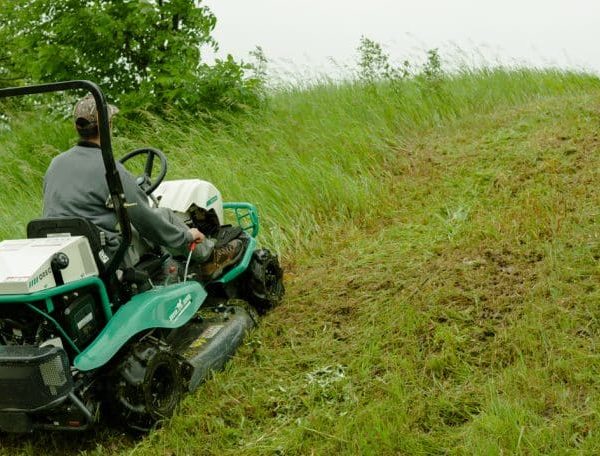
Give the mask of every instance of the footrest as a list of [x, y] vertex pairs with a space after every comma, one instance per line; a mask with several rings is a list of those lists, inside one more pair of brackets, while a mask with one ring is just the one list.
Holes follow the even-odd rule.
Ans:
[[215, 247], [220, 247], [230, 242], [235, 239], [239, 238], [243, 232], [242, 228], [238, 226], [222, 226], [217, 234], [215, 238]]

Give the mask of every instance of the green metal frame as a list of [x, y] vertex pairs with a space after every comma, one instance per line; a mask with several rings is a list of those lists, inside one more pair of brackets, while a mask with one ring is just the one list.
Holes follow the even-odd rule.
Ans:
[[223, 205], [223, 209], [231, 210], [234, 211], [238, 225], [253, 238], [257, 237], [259, 230], [259, 219], [258, 212], [255, 206], [246, 202], [225, 202]]
[[[67, 343], [73, 348], [75, 352], [81, 353], [81, 351], [60, 325], [49, 313], [53, 312], [54, 308], [53, 297], [89, 286], [93, 286], [97, 289], [101, 302], [103, 312], [107, 322], [112, 318], [113, 314], [104, 283], [97, 277], [89, 277], [53, 288], [36, 292], [29, 294], [7, 295], [0, 295], [0, 305], [7, 304], [23, 304], [32, 311], [42, 316], [47, 320], [51, 322], [64, 338]], [[44, 302], [47, 311], [44, 311], [35, 306], [34, 303], [39, 303]]]
[[112, 311], [106, 288], [102, 280], [97, 277], [88, 277], [83, 279], [77, 280], [64, 285], [28, 294], [0, 295], [0, 304], [31, 303], [44, 301], [48, 313], [54, 311], [54, 305], [52, 301], [53, 297], [83, 288], [89, 286], [95, 286], [101, 299], [102, 309], [107, 321], [113, 316]]
[[238, 225], [247, 233], [251, 236], [243, 258], [239, 263], [220, 278], [211, 283], [227, 284], [236, 278], [245, 271], [248, 267], [257, 244], [256, 237], [258, 235], [260, 224], [258, 212], [255, 206], [250, 203], [244, 202], [225, 202], [222, 207], [226, 210], [231, 210], [234, 212]]

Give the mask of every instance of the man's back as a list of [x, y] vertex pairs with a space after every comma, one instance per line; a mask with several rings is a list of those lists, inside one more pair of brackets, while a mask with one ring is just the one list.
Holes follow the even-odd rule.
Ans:
[[117, 235], [117, 220], [114, 212], [106, 206], [109, 192], [104, 173], [104, 168], [100, 148], [77, 145], [53, 159], [46, 173], [44, 180], [44, 202], [43, 213], [44, 217], [61, 217], [78, 216], [86, 218], [107, 233], [107, 240], [111, 251], [118, 244]]
[[115, 231], [116, 219], [113, 212], [106, 207], [106, 203], [109, 193], [103, 170], [104, 170], [100, 149], [95, 147], [83, 147], [78, 145], [59, 155], [53, 159], [46, 173], [44, 181], [44, 217], [56, 217], [78, 215], [86, 218], [105, 229]]

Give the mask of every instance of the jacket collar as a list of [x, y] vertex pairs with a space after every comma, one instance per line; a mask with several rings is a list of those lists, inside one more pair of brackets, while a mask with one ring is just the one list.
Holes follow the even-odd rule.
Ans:
[[78, 141], [77, 145], [83, 147], [97, 148], [100, 149], [100, 146], [97, 144], [96, 143], [84, 140], [79, 140], [81, 141]]

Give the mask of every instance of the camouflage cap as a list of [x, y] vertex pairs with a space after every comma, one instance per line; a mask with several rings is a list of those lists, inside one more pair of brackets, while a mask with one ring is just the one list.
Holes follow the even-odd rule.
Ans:
[[[92, 95], [89, 94], [77, 102], [75, 106], [73, 115], [75, 124], [79, 119], [83, 119], [88, 121], [97, 125], [98, 119], [95, 101]], [[115, 105], [107, 104], [109, 121], [113, 116], [113, 115], [119, 112], [119, 110]]]

